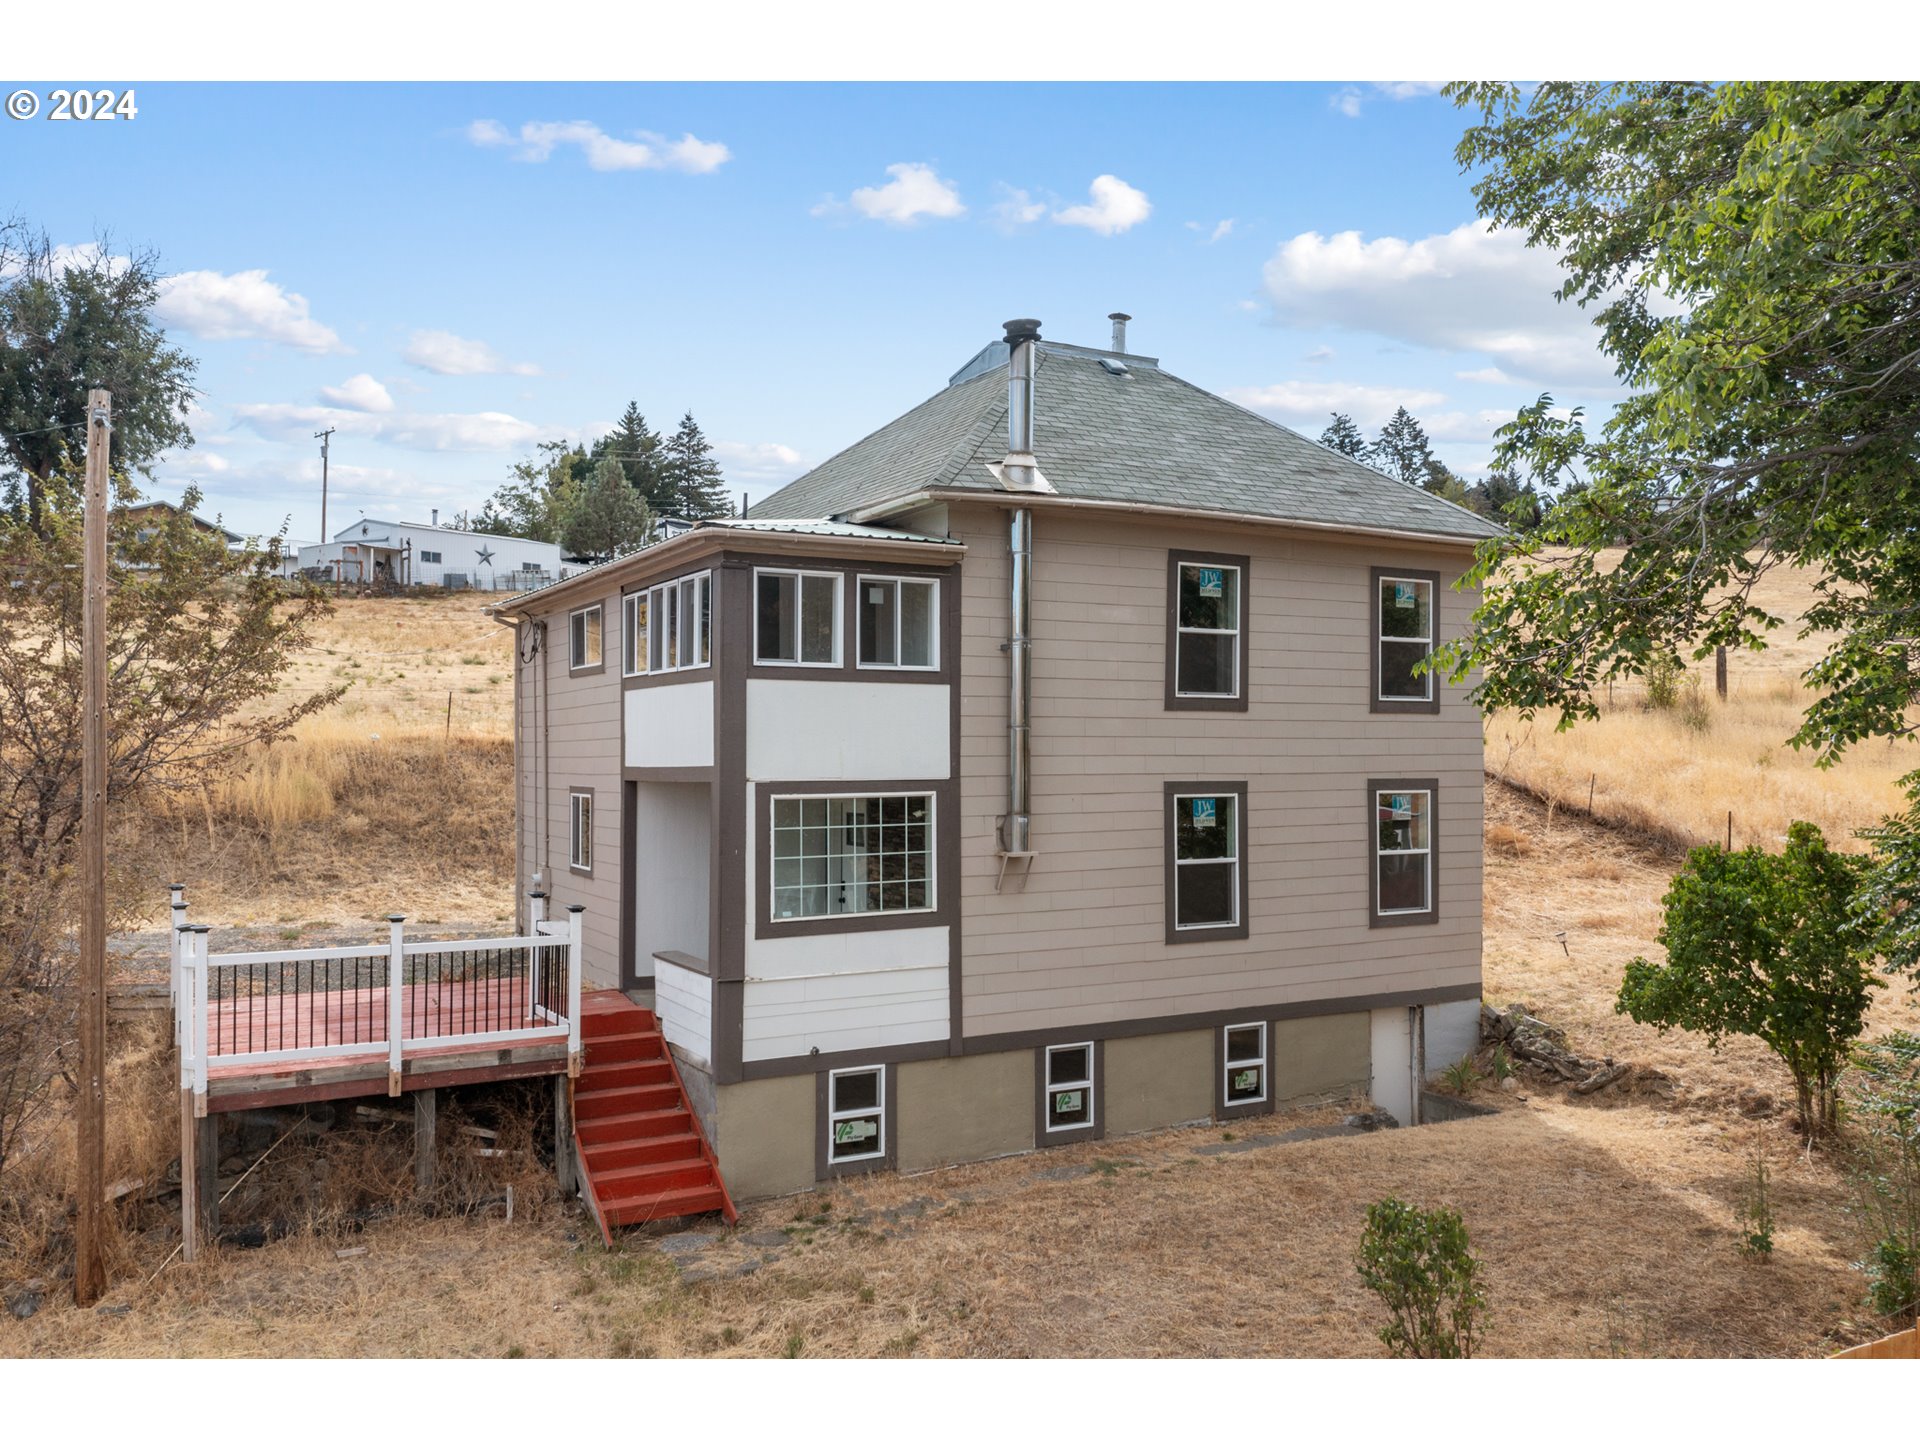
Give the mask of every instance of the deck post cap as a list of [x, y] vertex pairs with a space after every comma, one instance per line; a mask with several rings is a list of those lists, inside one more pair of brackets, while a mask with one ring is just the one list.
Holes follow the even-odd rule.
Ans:
[[569, 903], [566, 908], [571, 913], [581, 913], [586, 909], [585, 905], [580, 903]]
[[530, 898], [543, 899], [548, 898], [548, 893], [543, 889], [535, 888], [529, 892]]
[[171, 882], [168, 888], [173, 891], [181, 891], [185, 888], [184, 883], [180, 882]]
[[385, 916], [389, 923], [399, 923], [404, 922], [407, 917], [403, 914], [391, 913]]
[[172, 910], [183, 911], [188, 908], [187, 904], [181, 900], [174, 900], [171, 905]]

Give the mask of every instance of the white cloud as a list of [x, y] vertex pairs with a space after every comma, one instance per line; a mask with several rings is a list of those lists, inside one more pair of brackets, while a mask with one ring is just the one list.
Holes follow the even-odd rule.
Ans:
[[530, 376], [540, 374], [538, 367], [530, 364], [508, 362], [487, 343], [439, 330], [414, 331], [402, 356], [408, 363], [436, 374], [447, 375], [509, 374]]
[[1520, 383], [1496, 366], [1488, 366], [1479, 369], [1456, 372], [1456, 378], [1475, 383], [1514, 385]]
[[1119, 234], [1146, 220], [1153, 209], [1146, 194], [1111, 174], [1101, 174], [1090, 183], [1091, 203], [1060, 209], [1053, 214], [1053, 223], [1084, 227], [1104, 235]]
[[306, 298], [270, 281], [266, 269], [227, 273], [205, 270], [184, 272], [161, 279], [155, 312], [163, 321], [206, 339], [262, 339], [314, 354], [343, 353], [349, 350], [334, 330], [312, 319]]
[[1197, 232], [1206, 232], [1203, 243], [1212, 244], [1228, 237], [1233, 231], [1236, 221], [1231, 218], [1221, 220], [1210, 227], [1202, 221], [1185, 221], [1187, 229]]
[[1406, 101], [1439, 93], [1443, 82], [1431, 81], [1402, 81], [1397, 82], [1375, 82], [1366, 88], [1350, 85], [1341, 88], [1329, 96], [1329, 107], [1348, 118], [1357, 118], [1362, 114], [1367, 100], [1380, 97], [1395, 101]]
[[1303, 358], [1307, 364], [1322, 364], [1336, 358], [1336, 352], [1329, 346], [1321, 345], [1306, 354]]
[[520, 449], [546, 438], [558, 438], [559, 432], [544, 428], [502, 412], [452, 413], [410, 412], [379, 414], [345, 408], [275, 403], [235, 405], [233, 411], [235, 422], [273, 440], [307, 440], [315, 430], [332, 427], [342, 434], [362, 437], [402, 448], [433, 452], [487, 452]]
[[1226, 398], [1247, 408], [1266, 413], [1314, 435], [1324, 428], [1333, 411], [1348, 414], [1365, 430], [1377, 429], [1402, 405], [1421, 419], [1432, 433], [1426, 414], [1446, 402], [1443, 393], [1425, 390], [1333, 382], [1287, 381], [1265, 386], [1231, 388], [1225, 392]]
[[930, 164], [914, 162], [888, 165], [885, 172], [892, 178], [883, 185], [855, 188], [844, 204], [830, 197], [814, 207], [811, 212], [816, 218], [842, 214], [849, 208], [865, 218], [899, 226], [912, 226], [925, 216], [938, 219], [955, 218], [967, 212], [956, 185], [940, 177]]
[[535, 163], [547, 161], [560, 146], [575, 146], [581, 151], [589, 168], [601, 172], [662, 169], [698, 174], [712, 173], [732, 157], [725, 143], [701, 141], [689, 133], [674, 141], [648, 131], [633, 131], [631, 139], [609, 135], [594, 123], [583, 120], [526, 122], [516, 134], [492, 119], [472, 121], [465, 133], [470, 143], [487, 148], [511, 147], [515, 159]]
[[1485, 355], [1504, 373], [1527, 383], [1613, 385], [1613, 365], [1599, 350], [1588, 312], [1553, 299], [1563, 276], [1550, 249], [1528, 247], [1523, 232], [1470, 222], [1446, 233], [1412, 241], [1390, 236], [1368, 241], [1357, 230], [1326, 236], [1310, 231], [1282, 243], [1263, 268], [1264, 288], [1276, 321], [1293, 327], [1357, 329], [1429, 349]]
[[1034, 223], [1044, 218], [1048, 207], [1045, 201], [1036, 199], [1025, 188], [1017, 188], [1001, 183], [997, 187], [1001, 197], [991, 211], [995, 221], [1004, 228], [1011, 229]]
[[362, 373], [353, 376], [338, 386], [322, 387], [320, 397], [330, 405], [370, 413], [391, 412], [395, 407], [395, 402], [385, 386], [370, 374]]
[[714, 456], [721, 462], [728, 482], [736, 487], [753, 487], [783, 483], [804, 472], [807, 467], [800, 453], [791, 446], [774, 442], [748, 443], [719, 440], [713, 443]]

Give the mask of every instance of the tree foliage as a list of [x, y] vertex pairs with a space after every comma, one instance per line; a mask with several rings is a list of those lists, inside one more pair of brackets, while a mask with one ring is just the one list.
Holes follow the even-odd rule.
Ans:
[[1441, 656], [1455, 679], [1479, 667], [1482, 706], [1556, 712], [1561, 726], [1596, 715], [1595, 690], [1616, 677], [1640, 674], [1655, 655], [1760, 646], [1781, 620], [1753, 602], [1754, 583], [1780, 564], [1814, 565], [1819, 598], [1802, 623], [1836, 638], [1807, 675], [1813, 696], [1794, 739], [1829, 763], [1862, 737], [1909, 732], [1920, 685], [1920, 488], [1920, 256], [1912, 217], [1920, 211], [1920, 85], [1658, 83], [1449, 86], [1455, 102], [1479, 112], [1456, 151], [1463, 166], [1477, 169], [1479, 213], [1560, 252], [1566, 276], [1558, 297], [1592, 310], [1597, 342], [1633, 392], [1596, 435], [1543, 396], [1500, 434], [1499, 468], [1561, 493], [1538, 530], [1486, 543], [1468, 580], [1483, 589], [1475, 627]]
[[1459, 1211], [1443, 1207], [1424, 1209], [1389, 1197], [1368, 1207], [1365, 1229], [1355, 1261], [1363, 1284], [1387, 1304], [1392, 1320], [1377, 1333], [1393, 1355], [1402, 1358], [1471, 1358], [1479, 1316], [1487, 1304], [1478, 1260], [1472, 1255], [1467, 1230]]
[[196, 361], [169, 344], [152, 314], [159, 277], [156, 256], [140, 250], [117, 255], [106, 241], [76, 250], [55, 248], [47, 236], [16, 220], [0, 224], [0, 478], [8, 511], [36, 527], [43, 525], [46, 490], [55, 473], [83, 455], [86, 394], [94, 386], [112, 391], [115, 464], [122, 469], [145, 473], [160, 453], [192, 444], [186, 416], [192, 397]]
[[473, 531], [558, 543], [577, 500], [585, 464], [585, 452], [559, 441], [542, 442], [535, 455], [512, 466], [512, 479], [493, 494], [470, 520]]
[[664, 442], [667, 488], [665, 493], [672, 497], [673, 513], [688, 519], [726, 518], [734, 513], [720, 465], [713, 459], [710, 445], [691, 413], [683, 416], [674, 434]]
[[1338, 412], [1331, 412], [1331, 422], [1319, 438], [1319, 443], [1339, 453], [1354, 459], [1365, 461], [1368, 450], [1368, 442], [1359, 427], [1349, 415]]
[[608, 456], [594, 468], [579, 489], [562, 525], [561, 544], [571, 554], [605, 559], [650, 543], [654, 522], [646, 501], [630, 482], [620, 460]]
[[1794, 821], [1784, 853], [1774, 855], [1753, 847], [1733, 853], [1715, 846], [1694, 848], [1664, 898], [1664, 922], [1658, 938], [1668, 953], [1664, 964], [1637, 957], [1627, 965], [1615, 1009], [1641, 1023], [1702, 1033], [1713, 1048], [1728, 1034], [1755, 1036], [1784, 1061], [1793, 1078], [1801, 1123], [1808, 1134], [1830, 1130], [1838, 1113], [1836, 1083], [1863, 1028], [1873, 989], [1882, 987], [1872, 965], [1873, 925], [1858, 905], [1864, 863], [1830, 850], [1817, 826]]

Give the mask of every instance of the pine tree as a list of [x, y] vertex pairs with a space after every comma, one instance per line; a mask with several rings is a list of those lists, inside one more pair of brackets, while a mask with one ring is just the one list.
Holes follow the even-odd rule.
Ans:
[[630, 484], [656, 513], [672, 509], [667, 489], [662, 436], [648, 425], [636, 402], [630, 401], [614, 429], [596, 443], [592, 453], [595, 460], [611, 456], [618, 459]]
[[1420, 485], [1437, 478], [1442, 485], [1448, 474], [1431, 452], [1430, 443], [1421, 424], [1402, 405], [1380, 431], [1379, 438], [1366, 448], [1365, 461], [1377, 470], [1411, 485]]
[[1332, 422], [1320, 436], [1320, 443], [1337, 452], [1358, 460], [1365, 460], [1368, 446], [1363, 434], [1350, 416], [1339, 412], [1332, 412], [1331, 417]]
[[562, 523], [560, 541], [567, 551], [576, 555], [609, 558], [647, 543], [653, 531], [653, 517], [644, 499], [629, 482], [620, 460], [607, 456], [594, 467], [579, 490]]
[[725, 518], [733, 514], [733, 508], [719, 463], [712, 458], [710, 445], [690, 412], [684, 415], [675, 433], [664, 442], [665, 468], [673, 513], [689, 519]]

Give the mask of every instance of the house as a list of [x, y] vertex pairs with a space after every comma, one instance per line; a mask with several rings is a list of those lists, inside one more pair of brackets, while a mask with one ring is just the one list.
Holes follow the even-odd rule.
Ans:
[[559, 546], [548, 542], [442, 527], [436, 509], [429, 524], [362, 517], [335, 532], [330, 541], [299, 547], [299, 568], [314, 578], [357, 584], [427, 585], [490, 590], [526, 590], [549, 584], [583, 567], [567, 563]]
[[1037, 322], [1014, 321], [929, 398], [751, 509], [494, 607], [516, 633], [518, 874], [546, 903], [583, 906], [587, 978], [651, 1007], [735, 1198], [780, 1194], [872, 1168], [918, 1169], [1135, 1131], [1260, 1114], [1297, 1097], [1364, 1092], [1403, 1121], [1415, 1119], [1420, 1081], [1472, 1048], [1481, 988], [1482, 728], [1468, 698], [1418, 668], [1435, 644], [1463, 633], [1473, 599], [1454, 589], [1490, 522], [1312, 443], [1127, 351], [1120, 317], [1110, 349], [1041, 340]]
[[203, 534], [221, 536], [230, 552], [245, 548], [248, 538], [213, 522], [196, 513], [183, 511], [179, 505], [165, 500], [143, 500], [119, 509], [118, 516], [122, 523], [131, 523], [135, 528], [135, 537], [141, 540], [149, 539], [167, 519], [184, 514], [195, 530]]

